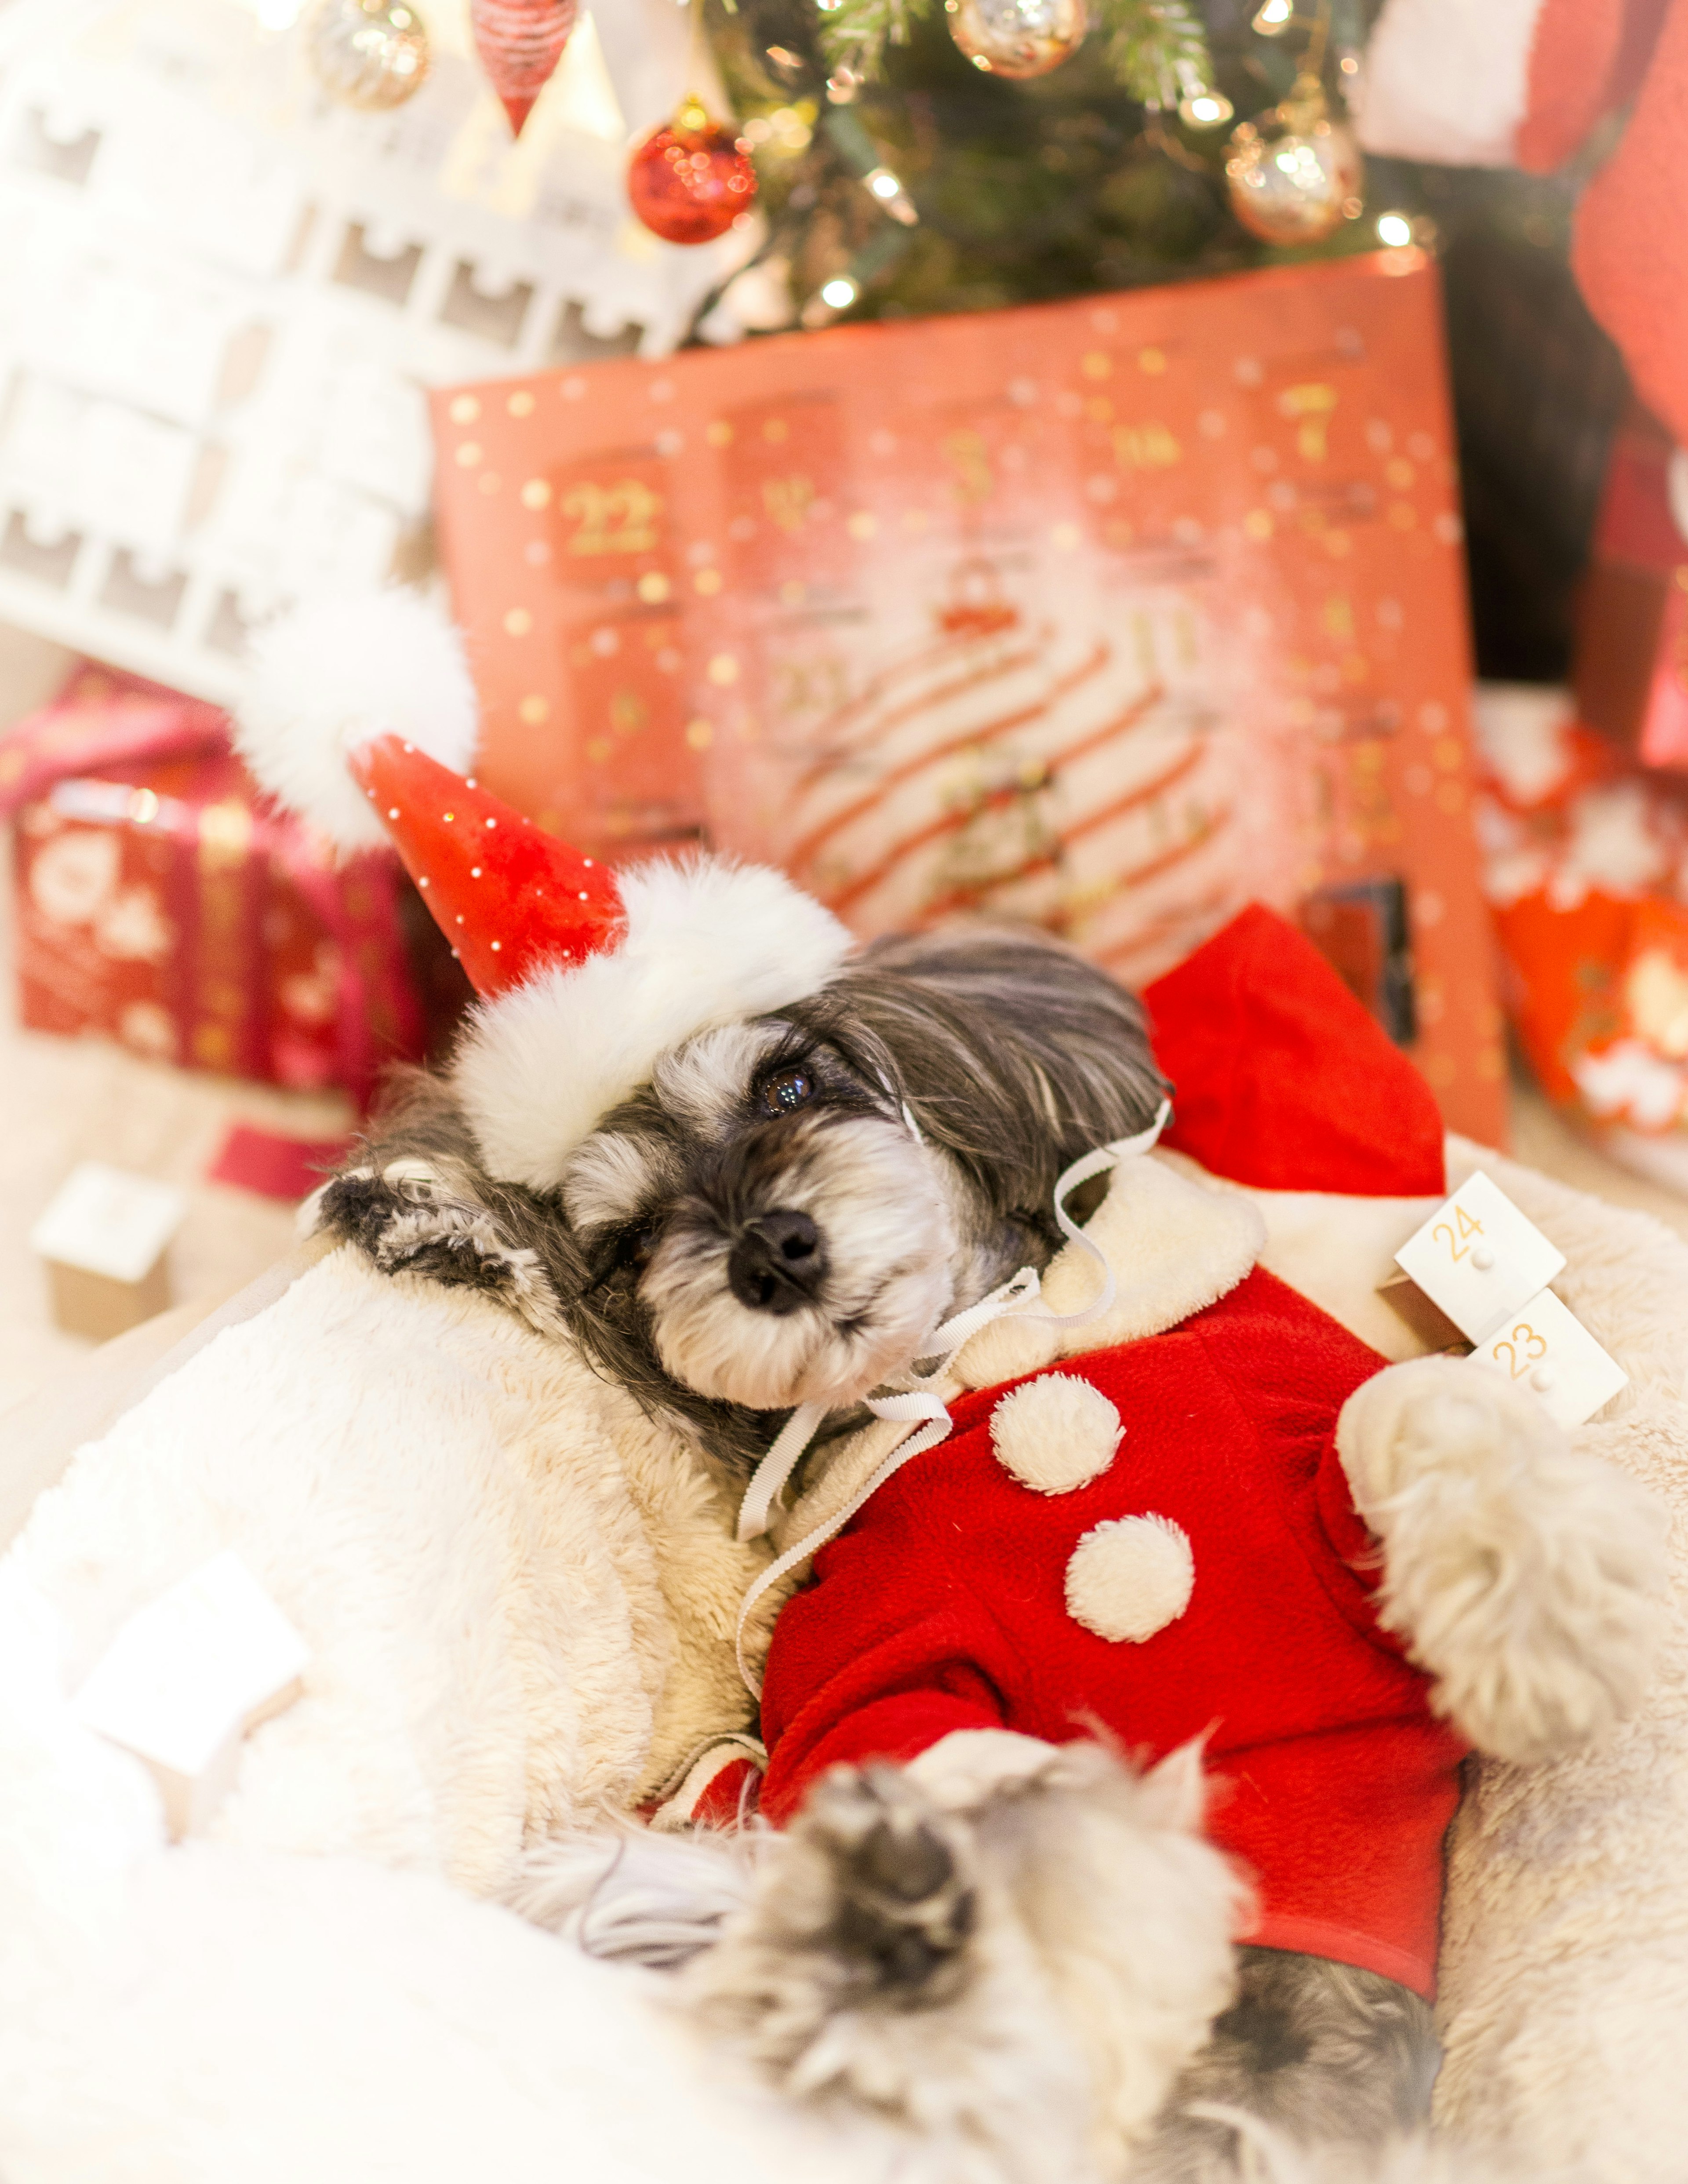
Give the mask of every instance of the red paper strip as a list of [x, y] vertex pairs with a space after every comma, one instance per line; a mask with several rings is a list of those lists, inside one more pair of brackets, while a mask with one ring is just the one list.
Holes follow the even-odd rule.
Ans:
[[302, 1139], [243, 1124], [232, 1125], [216, 1157], [206, 1173], [208, 1180], [226, 1184], [270, 1198], [293, 1201], [307, 1197], [344, 1156], [353, 1141], [349, 1139]]

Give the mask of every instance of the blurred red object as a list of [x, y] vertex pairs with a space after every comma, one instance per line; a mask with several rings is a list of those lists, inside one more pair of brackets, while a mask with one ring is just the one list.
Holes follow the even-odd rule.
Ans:
[[410, 939], [432, 924], [405, 916], [408, 883], [391, 855], [376, 852], [337, 864], [331, 849], [265, 805], [228, 744], [223, 716], [206, 705], [103, 668], [82, 666], [54, 702], [18, 725], [0, 745], [0, 815], [14, 821], [19, 1016], [26, 1027], [67, 1036], [109, 1036], [145, 1058], [304, 1089], [340, 1086], [365, 1106], [387, 1061], [421, 1056], [429, 1040], [422, 993], [437, 990], [438, 967], [414, 954]]
[[1615, 1156], [1680, 1185], [1688, 1179], [1688, 785], [1645, 770], [1579, 721], [1566, 694], [1522, 686], [1492, 686], [1479, 694], [1477, 713], [1484, 777], [1477, 811], [1485, 887], [1500, 941], [1507, 1009], [1531, 1066], [1546, 1093], [1601, 1130]]
[[487, 75], [506, 112], [513, 133], [519, 136], [542, 90], [554, 71], [574, 28], [578, 0], [471, 0], [470, 16], [476, 47]]
[[353, 1142], [348, 1137], [322, 1140], [303, 1139], [242, 1124], [231, 1128], [207, 1173], [207, 1178], [285, 1201], [298, 1201], [308, 1196], [345, 1155]]

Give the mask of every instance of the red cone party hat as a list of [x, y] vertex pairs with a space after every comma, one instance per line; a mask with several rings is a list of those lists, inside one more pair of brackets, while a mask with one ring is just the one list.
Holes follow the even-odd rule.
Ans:
[[617, 874], [549, 835], [460, 771], [471, 762], [478, 726], [473, 688], [457, 633], [419, 594], [397, 588], [304, 606], [254, 639], [250, 680], [237, 716], [237, 744], [261, 785], [348, 851], [392, 842], [482, 1000], [452, 1064], [456, 1085], [492, 1173], [539, 1190], [556, 1187], [569, 1157], [609, 1111], [646, 1082], [662, 1053], [710, 1028], [778, 1010], [818, 990], [837, 970], [850, 943], [838, 921], [777, 872], [715, 859], [650, 860]]
[[626, 922], [620, 891], [610, 869], [550, 837], [471, 779], [462, 779], [408, 742], [389, 733], [351, 753], [348, 762], [478, 994], [492, 995], [521, 982], [538, 963], [576, 963], [617, 944]]

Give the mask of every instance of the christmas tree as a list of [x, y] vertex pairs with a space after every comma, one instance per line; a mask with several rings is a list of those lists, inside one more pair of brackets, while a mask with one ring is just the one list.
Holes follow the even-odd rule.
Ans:
[[1238, 218], [1226, 172], [1237, 121], [1245, 125], [1290, 100], [1309, 68], [1318, 74], [1338, 128], [1364, 66], [1373, 0], [1091, 0], [1089, 34], [1045, 73], [1020, 80], [977, 65], [958, 42], [967, 0], [701, 0], [709, 36], [732, 105], [755, 154], [766, 228], [757, 257], [764, 327], [994, 308], [1365, 250], [1410, 238], [1443, 257], [1479, 670], [1493, 675], [1554, 680], [1567, 671], [1574, 591], [1584, 560], [1610, 432], [1627, 392], [1621, 363], [1584, 309], [1566, 263], [1570, 216], [1589, 159], [1553, 178], [1374, 160], [1322, 237], [1273, 242]]
[[1234, 114], [1252, 116], [1286, 98], [1309, 55], [1329, 81], [1339, 124], [1341, 83], [1357, 69], [1366, 24], [1359, 0], [1343, 0], [1303, 20], [1279, 0], [1256, 10], [1278, 33], [1266, 36], [1227, 0], [1200, 11], [1183, 0], [1118, 0], [1091, 12], [1092, 31], [1044, 74], [1019, 79], [978, 64], [961, 46], [972, 14], [1005, 14], [962, 0], [917, 8], [896, 0], [708, 0], [714, 50], [756, 159], [769, 227], [765, 254], [780, 266], [811, 325], [833, 315], [827, 287], [855, 315], [893, 315], [994, 307], [1376, 246], [1362, 202], [1351, 204], [1329, 236], [1312, 244], [1276, 245], [1249, 232], [1229, 207], [1225, 168]]

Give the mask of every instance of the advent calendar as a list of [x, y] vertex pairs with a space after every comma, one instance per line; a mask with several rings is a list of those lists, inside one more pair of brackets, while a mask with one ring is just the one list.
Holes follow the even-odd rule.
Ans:
[[434, 394], [441, 544], [486, 710], [485, 776], [539, 821], [614, 858], [699, 839], [785, 866], [866, 935], [964, 916], [1011, 919], [1055, 931], [1134, 986], [1175, 962], [1252, 897], [1296, 916], [1428, 1074], [1452, 1122], [1490, 1143], [1504, 1134], [1502, 1048], [1472, 833], [1463, 572], [1435, 269], [1407, 250], [1004, 312], [877, 325], [471, 384]]

